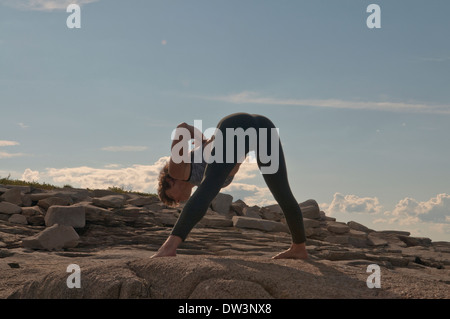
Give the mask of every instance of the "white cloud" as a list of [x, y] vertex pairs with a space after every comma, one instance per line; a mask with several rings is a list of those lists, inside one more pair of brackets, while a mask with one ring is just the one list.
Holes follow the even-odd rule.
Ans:
[[32, 170], [27, 168], [21, 178], [30, 181], [44, 181], [52, 184], [61, 185], [69, 184], [74, 187], [97, 189], [105, 189], [109, 187], [120, 187], [129, 190], [152, 193], [156, 192], [157, 178], [161, 169], [169, 158], [164, 156], [151, 165], [134, 165], [122, 168], [112, 165], [108, 165], [108, 168], [94, 168], [85, 166], [69, 168], [49, 168], [42, 172]]
[[23, 153], [12, 153], [4, 152], [0, 152], [0, 159], [11, 158], [25, 156], [27, 155]]
[[240, 183], [234, 181], [227, 187], [221, 191], [225, 193], [229, 193], [234, 196], [233, 200], [241, 199], [249, 206], [257, 205], [261, 207], [269, 205], [276, 203], [270, 191], [267, 187], [262, 187], [251, 184]]
[[38, 181], [40, 177], [40, 175], [39, 171], [34, 171], [28, 168], [27, 168], [22, 175], [22, 180], [26, 181], [27, 182], [31, 182]]
[[260, 175], [260, 171], [255, 158], [254, 152], [250, 152], [246, 159], [245, 160], [240, 166], [239, 170], [235, 176], [233, 180], [234, 181], [240, 181], [254, 178], [259, 175]]
[[356, 195], [344, 195], [340, 193], [335, 193], [332, 201], [329, 205], [324, 203], [320, 205], [327, 213], [331, 215], [337, 213], [349, 213], [372, 214], [377, 214], [383, 211], [383, 207], [379, 201], [377, 197], [360, 197]]
[[450, 195], [443, 193], [431, 198], [427, 201], [420, 202], [412, 198], [406, 198], [398, 202], [393, 211], [384, 213], [389, 223], [398, 223], [401, 225], [411, 225], [416, 223], [425, 222], [435, 223], [450, 224]]
[[43, 11], [66, 10], [70, 4], [75, 4], [82, 5], [92, 3], [100, 0], [0, 0], [0, 4], [1, 4], [18, 9], [24, 10]]
[[439, 105], [419, 103], [395, 102], [351, 101], [336, 99], [283, 99], [263, 96], [256, 92], [243, 91], [243, 92], [226, 96], [207, 97], [195, 96], [195, 97], [209, 100], [222, 101], [237, 104], [253, 104], [276, 105], [296, 106], [307, 107], [318, 107], [344, 109], [367, 110], [374, 110], [398, 112], [430, 113], [437, 114], [450, 114], [450, 105]]
[[[0, 151], [0, 159], [4, 159], [18, 157], [25, 156], [28, 154], [22, 153], [12, 153], [8, 152]], [[1, 140], [0, 141], [0, 147], [13, 146], [19, 145], [19, 143], [15, 141]]]
[[135, 152], [144, 151], [148, 149], [148, 147], [144, 146], [132, 146], [127, 145], [123, 146], [110, 146], [101, 148], [101, 150], [105, 151], [116, 152]]
[[0, 147], [8, 146], [12, 146], [19, 145], [19, 143], [15, 141], [1, 140], [0, 141]]

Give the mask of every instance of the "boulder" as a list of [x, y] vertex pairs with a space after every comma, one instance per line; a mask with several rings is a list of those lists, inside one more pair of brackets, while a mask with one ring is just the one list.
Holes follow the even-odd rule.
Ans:
[[128, 200], [127, 203], [134, 206], [141, 207], [145, 206], [146, 205], [150, 205], [158, 201], [157, 197], [150, 196], [152, 197], [139, 197], [131, 199]]
[[255, 206], [248, 207], [244, 207], [243, 210], [243, 216], [247, 217], [256, 218], [261, 218], [260, 211], [260, 207], [259, 207], [255, 205]]
[[45, 216], [45, 222], [46, 226], [51, 226], [57, 224], [71, 226], [75, 228], [81, 228], [85, 226], [85, 208], [81, 206], [59, 206], [55, 205], [50, 207]]
[[22, 201], [22, 193], [20, 188], [10, 188], [12, 189], [8, 189], [1, 197], [4, 201], [20, 206], [23, 204]]
[[122, 208], [125, 204], [126, 202], [124, 196], [120, 195], [108, 195], [106, 196], [101, 197], [97, 198], [94, 198], [92, 202], [94, 204], [93, 205], [105, 208]]
[[235, 215], [242, 216], [243, 214], [243, 209], [248, 206], [245, 202], [239, 199], [231, 204], [231, 209], [237, 214]]
[[21, 214], [14, 214], [9, 217], [8, 221], [11, 223], [26, 225], [28, 224], [27, 217]]
[[0, 213], [11, 215], [14, 214], [20, 214], [22, 210], [23, 209], [19, 206], [18, 205], [7, 202], [0, 202]]
[[417, 237], [403, 236], [401, 235], [397, 237], [409, 247], [412, 246], [423, 246], [427, 247], [431, 245], [432, 241], [430, 238], [421, 237]]
[[344, 234], [349, 232], [350, 231], [350, 227], [344, 224], [333, 222], [328, 224], [327, 229], [329, 231], [336, 234]]
[[53, 250], [55, 249], [70, 248], [76, 247], [78, 243], [79, 237], [78, 235], [72, 226], [60, 225], [56, 224], [52, 226], [47, 228], [34, 236], [25, 238], [22, 241], [22, 246], [26, 248], [34, 249]]
[[243, 228], [256, 229], [271, 232], [285, 232], [289, 233], [289, 229], [284, 223], [267, 220], [247, 217], [239, 216], [233, 216], [232, 220], [233, 222], [233, 226], [239, 228]]
[[233, 224], [232, 220], [225, 218], [221, 216], [215, 216], [207, 215], [209, 216], [204, 216], [200, 222], [199, 221], [199, 226], [208, 227], [231, 227], [234, 225]]
[[321, 217], [320, 210], [318, 205], [316, 201], [311, 199], [306, 201], [299, 204], [300, 207], [304, 218], [315, 219], [320, 219]]
[[312, 219], [304, 218], [303, 219], [305, 229], [312, 228], [316, 228], [320, 227], [320, 221]]
[[283, 213], [279, 213], [273, 210], [267, 209], [266, 207], [262, 207], [259, 212], [262, 218], [265, 219], [276, 221], [280, 221], [284, 216]]
[[68, 206], [73, 204], [73, 202], [72, 198], [68, 196], [64, 196], [58, 197], [54, 196], [56, 197], [49, 197], [38, 201], [38, 206], [46, 210], [51, 206], [55, 205], [62, 206]]
[[228, 215], [230, 210], [233, 198], [230, 194], [219, 193], [213, 200], [211, 203], [211, 208], [215, 211], [222, 215]]
[[347, 224], [350, 228], [357, 231], [361, 231], [367, 233], [372, 232], [374, 231], [365, 226], [361, 224], [354, 221], [349, 221]]

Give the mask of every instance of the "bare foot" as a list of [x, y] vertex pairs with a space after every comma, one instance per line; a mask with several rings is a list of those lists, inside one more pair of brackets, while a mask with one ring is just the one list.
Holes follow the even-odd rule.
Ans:
[[291, 247], [287, 250], [276, 255], [277, 256], [271, 257], [274, 259], [306, 259], [308, 258], [308, 254], [306, 249], [306, 245], [303, 243], [301, 244], [291, 244]]
[[176, 256], [176, 250], [182, 241], [181, 237], [170, 235], [166, 241], [160, 248], [157, 253], [156, 253], [150, 258], [163, 257], [172, 257]]
[[165, 257], [174, 257], [176, 256], [176, 252], [167, 251], [159, 249], [158, 252], [151, 256], [150, 258]]

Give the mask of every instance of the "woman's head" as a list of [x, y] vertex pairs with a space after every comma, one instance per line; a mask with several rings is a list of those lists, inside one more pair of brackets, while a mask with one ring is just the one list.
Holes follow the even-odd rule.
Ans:
[[158, 195], [161, 201], [168, 206], [176, 206], [179, 202], [188, 200], [190, 196], [192, 188], [188, 182], [183, 181], [172, 178], [169, 174], [169, 164], [167, 163], [160, 172], [158, 182]]

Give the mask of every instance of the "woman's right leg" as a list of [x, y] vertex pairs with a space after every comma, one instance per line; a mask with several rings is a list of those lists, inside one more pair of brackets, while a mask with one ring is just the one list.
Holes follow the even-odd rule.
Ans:
[[[269, 189], [281, 208], [285, 216], [292, 238], [294, 244], [300, 244], [305, 243], [306, 239], [302, 214], [300, 207], [290, 188], [284, 154], [280, 140], [277, 138], [278, 147], [273, 149], [278, 152], [278, 168], [273, 174], [262, 174], [265, 181]], [[256, 121], [258, 124], [258, 128], [267, 128], [267, 132], [268, 136], [267, 141], [267, 150], [272, 151], [272, 147], [271, 128], [275, 129], [275, 125], [267, 118], [262, 116], [256, 116]], [[262, 163], [259, 153], [262, 149], [258, 149], [257, 163], [260, 169], [269, 166], [269, 163]], [[271, 158], [277, 154], [270, 154]], [[258, 142], [259, 148], [261, 146]]]

